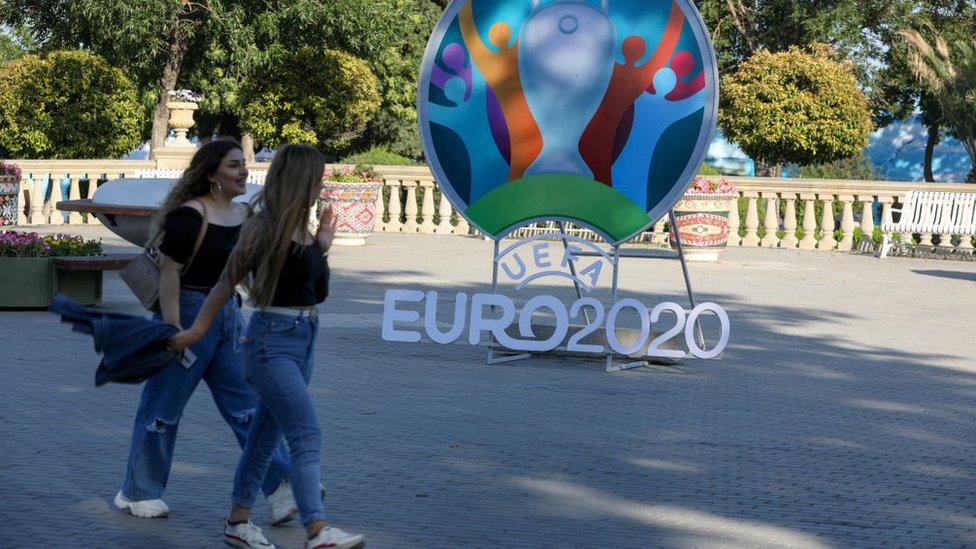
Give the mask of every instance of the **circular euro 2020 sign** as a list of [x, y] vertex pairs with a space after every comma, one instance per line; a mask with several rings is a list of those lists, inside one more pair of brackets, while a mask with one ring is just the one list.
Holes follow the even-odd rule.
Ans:
[[689, 0], [453, 0], [430, 38], [422, 66], [418, 99], [419, 121], [424, 151], [436, 178], [456, 209], [483, 232], [497, 240], [518, 227], [537, 220], [566, 219], [594, 229], [613, 244], [628, 240], [666, 213], [685, 190], [704, 157], [715, 126], [718, 99], [715, 54], [699, 14]]

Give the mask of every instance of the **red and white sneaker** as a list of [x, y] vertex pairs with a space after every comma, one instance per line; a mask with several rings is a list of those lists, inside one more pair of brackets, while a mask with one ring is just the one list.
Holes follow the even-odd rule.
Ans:
[[243, 549], [275, 549], [275, 546], [264, 537], [261, 529], [250, 521], [243, 523], [232, 525], [225, 520], [224, 541], [227, 545]]
[[318, 532], [316, 536], [306, 542], [305, 549], [360, 549], [365, 547], [365, 536], [350, 534], [336, 527], [327, 526]]

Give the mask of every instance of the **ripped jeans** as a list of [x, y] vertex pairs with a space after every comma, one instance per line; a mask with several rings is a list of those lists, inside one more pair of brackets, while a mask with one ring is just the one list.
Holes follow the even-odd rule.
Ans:
[[[147, 381], [144, 386], [133, 429], [131, 444], [122, 493], [128, 499], [137, 501], [161, 498], [166, 486], [172, 462], [179, 421], [184, 408], [201, 379], [207, 382], [218, 410], [232, 430], [241, 448], [245, 445], [250, 424], [258, 404], [258, 397], [254, 390], [244, 379], [243, 355], [240, 342], [243, 326], [243, 318], [234, 298], [225, 305], [203, 338], [190, 349], [197, 359], [189, 370], [178, 364], [171, 365]], [[271, 494], [288, 475], [290, 462], [285, 444], [280, 444], [274, 451], [267, 474], [261, 487], [266, 496]], [[206, 298], [204, 293], [180, 290], [180, 313], [182, 326], [191, 326]]]

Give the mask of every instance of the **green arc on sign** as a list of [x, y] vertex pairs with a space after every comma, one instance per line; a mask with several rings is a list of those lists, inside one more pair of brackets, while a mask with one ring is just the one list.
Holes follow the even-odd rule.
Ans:
[[470, 206], [463, 213], [482, 230], [491, 236], [499, 236], [505, 229], [539, 218], [565, 218], [578, 221], [602, 232], [616, 243], [628, 238], [649, 225], [652, 221], [646, 212], [623, 194], [609, 186], [588, 178], [562, 174], [545, 174], [527, 177], [505, 184], [490, 191]]

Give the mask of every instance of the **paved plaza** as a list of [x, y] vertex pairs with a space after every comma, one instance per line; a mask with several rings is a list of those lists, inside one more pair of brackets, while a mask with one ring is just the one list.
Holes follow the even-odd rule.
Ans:
[[[368, 534], [370, 548], [459, 547], [962, 547], [976, 544], [976, 262], [757, 249], [728, 249], [719, 263], [690, 266], [698, 297], [725, 305], [733, 321], [732, 341], [723, 357], [607, 374], [598, 362], [555, 356], [486, 367], [485, 349], [464, 344], [386, 343], [380, 337], [383, 296], [386, 288], [438, 289], [446, 303], [455, 292], [488, 290], [491, 245], [476, 238], [378, 234], [363, 248], [337, 249], [330, 257], [333, 273], [330, 298], [321, 308], [322, 327], [311, 389], [325, 436], [324, 481], [328, 487], [327, 512], [339, 527]], [[0, 547], [167, 548], [218, 548], [239, 449], [202, 385], [184, 412], [166, 500], [172, 509], [169, 519], [138, 519], [116, 511], [110, 502], [121, 482], [139, 387], [112, 384], [96, 389], [92, 382], [97, 360], [88, 337], [73, 333], [48, 312], [0, 312]], [[683, 284], [678, 264], [665, 261], [625, 262], [620, 280], [625, 295], [651, 304], [666, 300], [682, 301]], [[263, 499], [254, 515], [270, 540], [285, 548], [301, 547], [304, 532], [298, 525], [270, 528]], [[106, 274], [104, 307], [114, 311], [141, 312], [115, 273]], [[103, 238], [110, 251], [134, 250], [99, 227], [70, 227]], [[564, 281], [553, 281], [551, 292], [569, 297]]]

